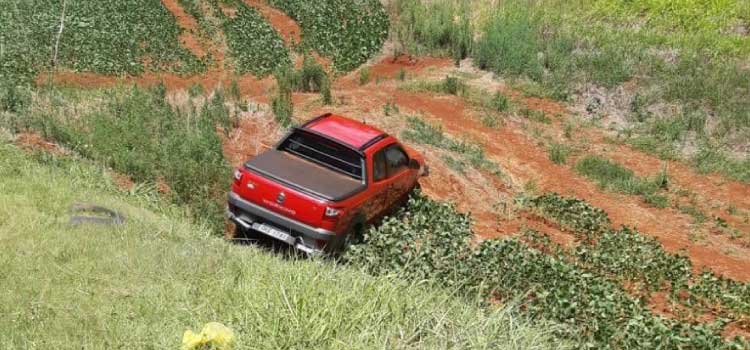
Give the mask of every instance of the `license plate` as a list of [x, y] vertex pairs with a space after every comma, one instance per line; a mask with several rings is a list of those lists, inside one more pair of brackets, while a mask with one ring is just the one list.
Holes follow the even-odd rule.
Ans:
[[254, 223], [252, 226], [253, 229], [272, 237], [285, 242], [289, 244], [293, 244], [295, 240], [292, 236], [280, 230], [266, 224]]

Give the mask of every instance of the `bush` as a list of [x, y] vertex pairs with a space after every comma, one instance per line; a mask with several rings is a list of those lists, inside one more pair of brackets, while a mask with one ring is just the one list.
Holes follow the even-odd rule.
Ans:
[[359, 76], [359, 84], [362, 85], [366, 85], [370, 80], [370, 71], [369, 67], [364, 67], [360, 69]]

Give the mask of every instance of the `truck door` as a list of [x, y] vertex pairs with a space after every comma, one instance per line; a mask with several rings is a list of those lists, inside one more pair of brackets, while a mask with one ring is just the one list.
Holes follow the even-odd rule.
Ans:
[[387, 168], [385, 156], [385, 149], [382, 149], [374, 154], [372, 167], [373, 171], [373, 177], [370, 186], [374, 194], [371, 198], [367, 200], [365, 207], [366, 217], [368, 221], [373, 219], [385, 211], [388, 199], [390, 182], [387, 177]]
[[408, 168], [409, 164], [409, 159], [403, 148], [398, 144], [393, 144], [385, 149], [386, 170], [388, 179], [388, 196], [386, 200], [386, 208], [390, 208], [410, 190], [412, 185], [412, 178]]

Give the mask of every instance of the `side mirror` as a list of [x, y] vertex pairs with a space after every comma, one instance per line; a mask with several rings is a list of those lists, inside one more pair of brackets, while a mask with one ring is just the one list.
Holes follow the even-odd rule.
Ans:
[[409, 168], [416, 170], [418, 170], [422, 167], [421, 166], [417, 160], [413, 159], [411, 159], [409, 163]]

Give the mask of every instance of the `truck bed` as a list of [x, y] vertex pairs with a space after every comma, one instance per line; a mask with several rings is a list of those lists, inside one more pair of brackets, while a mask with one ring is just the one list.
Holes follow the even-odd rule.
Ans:
[[247, 169], [286, 186], [323, 199], [333, 201], [341, 201], [365, 189], [366, 185], [358, 180], [312, 162], [279, 150], [271, 149], [253, 158], [244, 165]]

